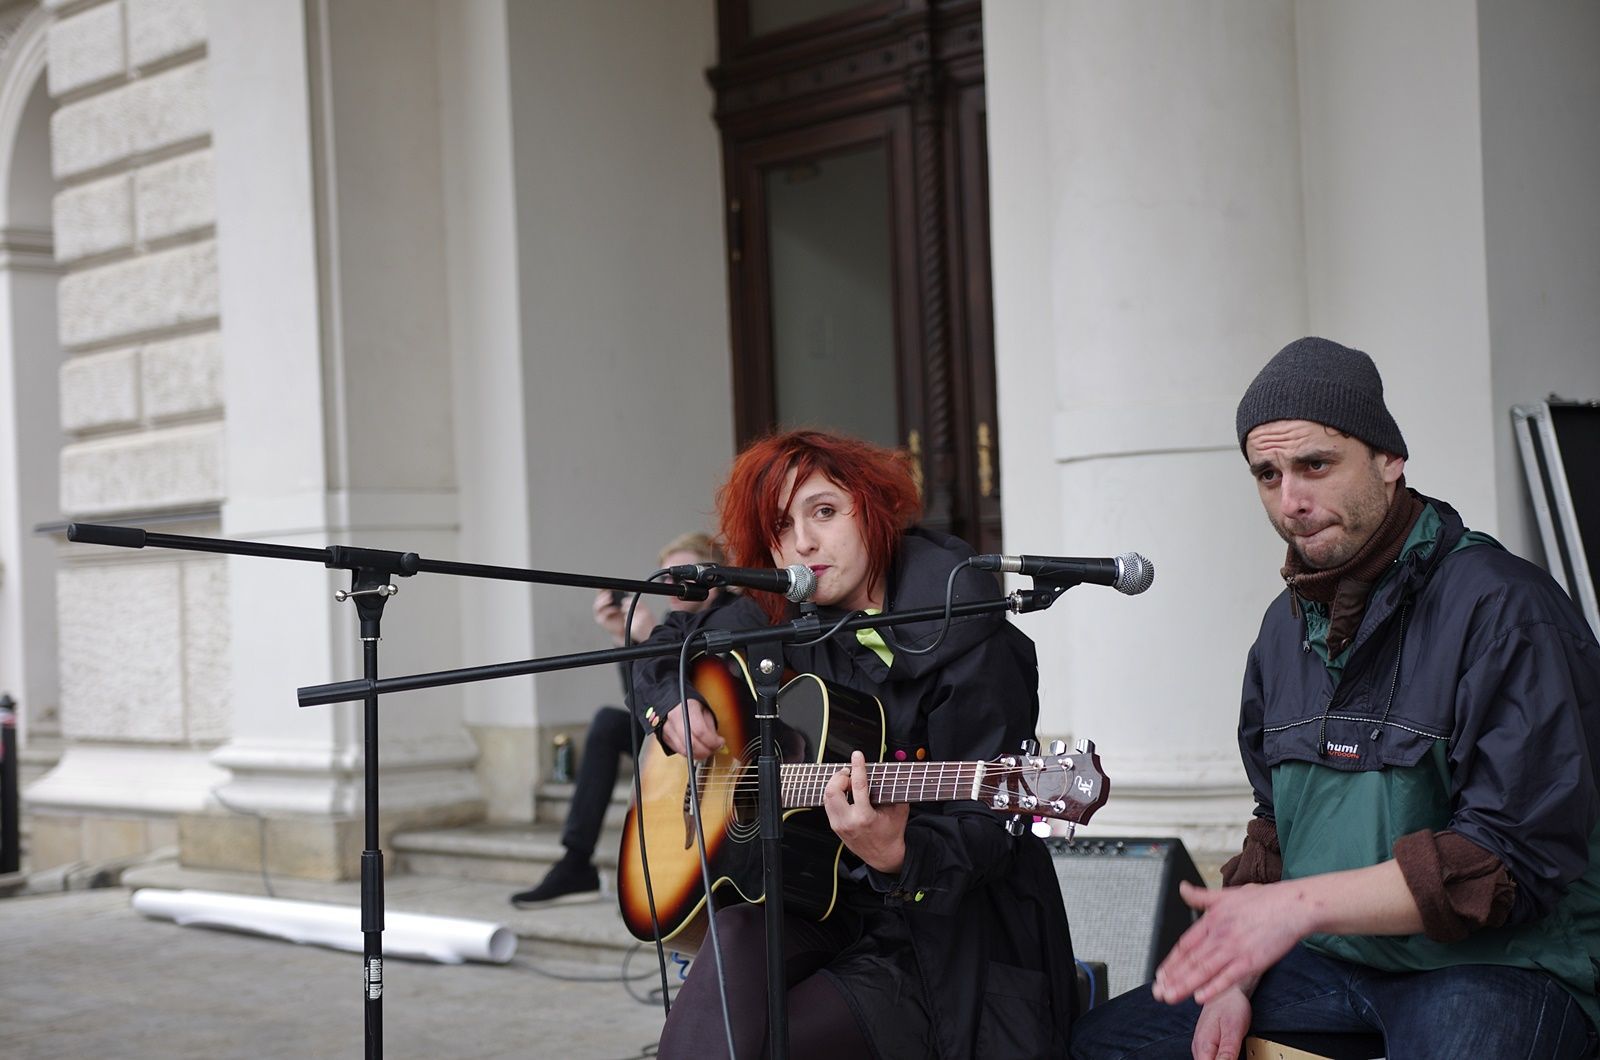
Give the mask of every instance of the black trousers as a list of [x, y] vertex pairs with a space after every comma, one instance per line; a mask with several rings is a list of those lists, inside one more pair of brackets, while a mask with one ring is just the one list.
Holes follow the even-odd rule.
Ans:
[[589, 727], [575, 782], [575, 788], [562, 835], [562, 843], [572, 855], [591, 861], [617, 779], [621, 757], [632, 755], [634, 719], [626, 710], [606, 705], [596, 712]]
[[[872, 1053], [849, 1004], [835, 982], [821, 970], [854, 935], [849, 912], [841, 911], [822, 923], [786, 915], [784, 952], [788, 985], [789, 1055], [794, 1060], [870, 1060]], [[716, 912], [735, 1053], [739, 1060], [768, 1056], [765, 906], [739, 903]], [[727, 1039], [715, 960], [708, 935], [666, 1020], [658, 1052], [659, 1060], [718, 1060], [727, 1054]]]

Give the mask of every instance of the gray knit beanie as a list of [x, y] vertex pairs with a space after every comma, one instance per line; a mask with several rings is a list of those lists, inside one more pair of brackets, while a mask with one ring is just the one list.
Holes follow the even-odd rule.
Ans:
[[1409, 457], [1402, 434], [1385, 405], [1381, 378], [1371, 358], [1365, 353], [1323, 338], [1307, 337], [1291, 343], [1278, 352], [1257, 375], [1239, 403], [1236, 414], [1238, 441], [1243, 453], [1248, 433], [1260, 424], [1281, 420], [1307, 420], [1325, 425], [1364, 441], [1377, 449], [1405, 458]]

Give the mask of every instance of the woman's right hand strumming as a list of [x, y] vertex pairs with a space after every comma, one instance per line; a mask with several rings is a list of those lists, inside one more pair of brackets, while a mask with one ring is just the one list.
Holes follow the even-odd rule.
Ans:
[[688, 709], [690, 727], [693, 740], [693, 759], [698, 760], [706, 759], [725, 746], [726, 741], [718, 734], [715, 714], [699, 700], [691, 699], [685, 704], [681, 703], [671, 709], [663, 722], [656, 731], [663, 744], [678, 754], [684, 754], [684, 711]]

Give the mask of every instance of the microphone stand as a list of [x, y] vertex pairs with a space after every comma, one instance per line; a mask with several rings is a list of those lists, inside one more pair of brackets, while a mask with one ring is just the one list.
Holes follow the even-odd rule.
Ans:
[[[754, 669], [757, 700], [756, 717], [759, 725], [758, 788], [758, 811], [763, 863], [764, 923], [766, 936], [768, 1000], [769, 1056], [774, 1060], [783, 1060], [787, 1055], [788, 1036], [783, 927], [782, 827], [781, 768], [776, 732], [779, 710], [777, 697], [783, 674], [782, 663], [765, 653]], [[802, 616], [792, 623], [797, 638], [814, 637], [820, 628], [815, 605], [802, 603]]]
[[[783, 949], [781, 833], [782, 829], [781, 766], [776, 747], [777, 693], [782, 676], [782, 664], [767, 654], [752, 668], [757, 697], [756, 717], [759, 723], [758, 794], [764, 883], [767, 950], [767, 995], [770, 1056], [775, 1060], [786, 1060], [788, 1019]], [[299, 688], [298, 697], [301, 707], [346, 701], [380, 692], [399, 692], [612, 662], [622, 662], [680, 653], [684, 641], [605, 650], [377, 680], [367, 679]], [[859, 615], [837, 625], [838, 632], [960, 617], [1005, 611], [1024, 613], [1048, 608], [1066, 589], [1082, 581], [1073, 575], [1035, 579], [1038, 587], [987, 600], [894, 613]], [[739, 630], [698, 630], [687, 639], [702, 639], [708, 652], [724, 654], [736, 647], [787, 643], [816, 637], [821, 627], [813, 606], [803, 604], [801, 616], [785, 624]]]
[[69, 541], [133, 548], [153, 547], [312, 562], [351, 572], [351, 588], [334, 594], [338, 602], [355, 602], [363, 651], [364, 754], [364, 801], [365, 847], [360, 856], [360, 901], [363, 942], [364, 1055], [370, 1060], [382, 1057], [382, 1019], [384, 900], [384, 864], [379, 838], [378, 644], [384, 604], [399, 591], [389, 580], [392, 576], [408, 577], [421, 572], [618, 590], [705, 600], [708, 590], [695, 584], [668, 584], [428, 560], [416, 554], [333, 545], [322, 549], [149, 532], [140, 528], [71, 522], [66, 530]]

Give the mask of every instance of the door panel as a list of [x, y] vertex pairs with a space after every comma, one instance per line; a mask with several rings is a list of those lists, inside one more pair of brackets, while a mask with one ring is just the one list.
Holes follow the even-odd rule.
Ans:
[[775, 416], [779, 428], [817, 425], [892, 446], [899, 444], [898, 410], [887, 150], [882, 142], [828, 156], [764, 169], [763, 190], [767, 230]]
[[[920, 365], [904, 351], [916, 324], [906, 317], [916, 306], [897, 280], [915, 250], [892, 194], [896, 182], [904, 179], [909, 131], [903, 117], [886, 111], [813, 126], [753, 143], [730, 154], [729, 165], [739, 195], [729, 215], [740, 228], [739, 252], [730, 269], [734, 289], [736, 427], [741, 445], [772, 429], [810, 425], [830, 427], [891, 445], [903, 444], [908, 392], [916, 392]], [[842, 398], [838, 392], [852, 388], [858, 393]]]

